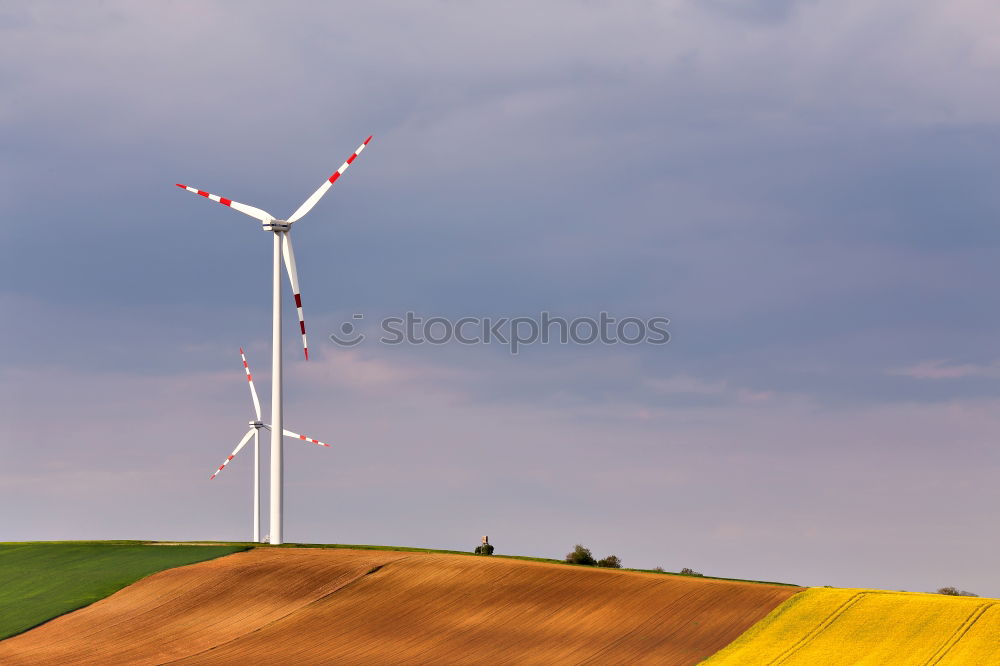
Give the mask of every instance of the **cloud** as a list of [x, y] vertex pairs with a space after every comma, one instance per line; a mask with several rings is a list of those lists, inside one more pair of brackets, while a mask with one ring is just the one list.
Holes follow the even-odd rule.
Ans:
[[976, 377], [995, 378], [1000, 377], [1000, 361], [996, 361], [986, 364], [964, 363], [956, 363], [940, 359], [923, 361], [910, 366], [891, 370], [890, 374], [918, 379], [934, 380], [972, 378]]
[[751, 0], [747, 1], [733, 0], [708, 0], [699, 4], [711, 10], [745, 20], [771, 22], [787, 20], [798, 7], [811, 0]]
[[770, 391], [755, 391], [731, 386], [729, 381], [709, 381], [686, 375], [676, 375], [671, 377], [648, 379], [646, 384], [659, 394], [686, 394], [727, 397], [744, 402], [756, 402], [770, 400], [775, 395]]

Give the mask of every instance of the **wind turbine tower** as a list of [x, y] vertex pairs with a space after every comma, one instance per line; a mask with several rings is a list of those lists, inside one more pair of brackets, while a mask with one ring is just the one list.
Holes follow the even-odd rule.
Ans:
[[283, 458], [282, 443], [283, 425], [281, 304], [281, 266], [283, 262], [288, 274], [298, 315], [305, 357], [308, 361], [308, 351], [302, 307], [294, 256], [290, 239], [291, 226], [310, 211], [369, 143], [373, 137], [369, 136], [336, 172], [332, 174], [287, 220], [279, 219], [264, 210], [178, 183], [177, 186], [234, 209], [260, 221], [263, 231], [273, 233], [272, 300], [272, 384], [270, 456], [270, 544], [283, 544]]

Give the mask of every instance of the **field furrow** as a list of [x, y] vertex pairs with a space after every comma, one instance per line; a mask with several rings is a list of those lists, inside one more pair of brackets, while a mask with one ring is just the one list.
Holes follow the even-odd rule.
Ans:
[[993, 600], [917, 593], [811, 588], [791, 599], [707, 662], [713, 666], [756, 664], [780, 664], [784, 666], [841, 665], [957, 666], [961, 664], [1000, 664], [1000, 615]]

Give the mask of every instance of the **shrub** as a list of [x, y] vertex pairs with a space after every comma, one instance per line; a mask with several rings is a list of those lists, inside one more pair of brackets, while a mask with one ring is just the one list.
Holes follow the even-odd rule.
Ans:
[[577, 544], [572, 552], [568, 553], [565, 559], [567, 563], [587, 565], [594, 566], [596, 562], [592, 555], [591, 551], [587, 548], [580, 544]]
[[938, 594], [955, 596], [978, 597], [978, 595], [967, 591], [961, 590], [957, 588], [949, 586], [940, 588], [935, 592]]
[[612, 554], [598, 561], [597, 564], [598, 567], [613, 568], [621, 568], [621, 561], [617, 556]]
[[491, 544], [487, 544], [483, 545], [477, 546], [474, 551], [475, 554], [480, 555], [492, 555], [494, 551], [494, 546]]
[[685, 567], [681, 569], [680, 574], [684, 575], [697, 576], [703, 576], [703, 574], [699, 572], [694, 571], [693, 569]]

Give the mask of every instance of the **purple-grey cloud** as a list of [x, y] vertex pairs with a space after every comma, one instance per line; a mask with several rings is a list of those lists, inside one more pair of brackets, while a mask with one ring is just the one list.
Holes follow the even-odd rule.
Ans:
[[972, 377], [981, 377], [996, 378], [1000, 377], [1000, 361], [996, 361], [986, 364], [964, 363], [955, 363], [940, 359], [935, 359], [921, 362], [907, 367], [890, 370], [894, 374], [919, 379], [939, 380], [944, 379], [958, 379]]

